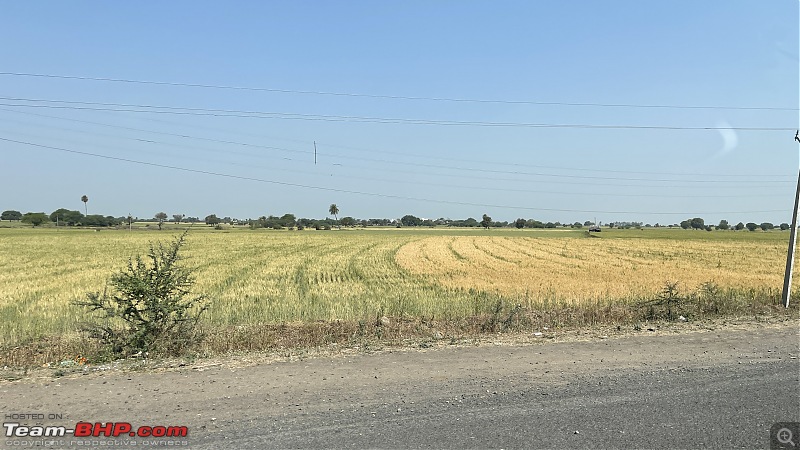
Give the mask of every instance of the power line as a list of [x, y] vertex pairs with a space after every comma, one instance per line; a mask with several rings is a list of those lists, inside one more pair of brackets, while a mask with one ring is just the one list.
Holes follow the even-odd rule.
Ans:
[[[619, 181], [647, 181], [661, 183], [678, 182], [683, 184], [690, 183], [708, 184], [713, 183], [732, 183], [783, 184], [787, 182], [773, 179], [765, 180], [693, 180], [671, 179], [643, 178], [608, 177], [576, 175], [550, 174], [533, 172], [509, 171], [470, 168], [398, 161], [333, 154], [318, 152], [319, 155], [329, 156], [360, 161], [379, 162], [379, 163], [436, 169], [463, 171], [474, 173], [489, 173], [564, 179], [581, 179]], [[129, 127], [112, 125], [76, 119], [59, 118], [65, 120], [81, 122], [123, 129], [178, 137], [211, 142], [296, 153], [307, 154], [313, 154], [308, 150], [298, 150], [233, 141], [199, 137], [190, 135], [156, 131], [147, 130]], [[493, 181], [527, 181], [525, 180], [513, 179], [483, 178]], [[568, 184], [583, 184], [608, 186], [608, 183], [579, 183], [571, 182]], [[403, 172], [394, 169], [389, 172]], [[447, 176], [447, 174], [435, 174], [439, 176]], [[148, 140], [138, 139], [137, 140], [146, 142]], [[632, 185], [620, 185], [630, 187]], [[47, 116], [53, 118], [58, 118], [53, 116]], [[558, 181], [548, 181], [554, 183]], [[1, 108], [0, 110], [9, 111]]]
[[[332, 144], [325, 144], [331, 147], [343, 148], [372, 153], [379, 153], [463, 162], [469, 162], [479, 164], [493, 164], [517, 167], [526, 167], [555, 170], [564, 170], [588, 172], [633, 174], [650, 175], [712, 177], [737, 177], [742, 178], [749, 177], [768, 176], [772, 179], [779, 178], [790, 178], [782, 175], [731, 174], [687, 173], [639, 171], [630, 171], [603, 169], [575, 168], [569, 167], [547, 166], [517, 163], [510, 163], [474, 160], [459, 158], [451, 158], [412, 154], [404, 152], [395, 152], [371, 149], [364, 149]], [[10, 109], [0, 108], [0, 110], [15, 113], [95, 125], [151, 133], [229, 144], [261, 148], [296, 153], [311, 153], [310, 151], [290, 149], [277, 147], [199, 137], [195, 136], [163, 132], [108, 124], [99, 122], [62, 117]], [[318, 155], [357, 159], [351, 156], [332, 153], [320, 152]], [[156, 119], [147, 119], [157, 122], [175, 125], [196, 127], [196, 126]], [[293, 141], [308, 144], [312, 141]], [[209, 130], [208, 126], [202, 126], [202, 130]], [[222, 131], [218, 129], [211, 129], [215, 131]]]
[[784, 131], [795, 130], [795, 127], [755, 127], [697, 126], [623, 125], [575, 124], [535, 123], [505, 122], [463, 121], [355, 116], [248, 111], [144, 105], [89, 102], [74, 102], [55, 100], [20, 99], [21, 101], [92, 105], [99, 106], [76, 106], [0, 103], [0, 106], [54, 109], [124, 112], [199, 116], [226, 117], [337, 122], [450, 126], [501, 127], [582, 129], [626, 129], [649, 130], [697, 130], [701, 131], [716, 130], [759, 131]]
[[317, 95], [347, 97], [397, 100], [454, 102], [467, 103], [529, 105], [556, 106], [587, 107], [642, 108], [667, 109], [705, 109], [730, 110], [798, 111], [800, 108], [778, 107], [760, 107], [738, 106], [640, 104], [622, 103], [565, 102], [557, 102], [522, 100], [482, 99], [388, 95], [340, 92], [284, 89], [257, 87], [205, 84], [195, 83], [124, 79], [100, 77], [72, 76], [52, 74], [44, 74], [17, 72], [0, 72], [0, 75], [11, 76], [110, 82], [121, 83], [216, 89], [251, 91], [311, 95]]
[[[640, 194], [604, 192], [571, 192], [505, 188], [482, 185], [457, 185], [415, 180], [413, 184], [418, 185], [454, 189], [533, 194], [569, 195], [587, 197], [597, 196], [602, 197], [658, 198], [678, 198], [683, 199], [690, 198], [756, 198], [763, 197], [763, 195], [753, 194], [727, 195], [690, 195]], [[76, 133], [124, 139], [152, 144], [181, 147], [196, 150], [196, 147], [153, 140], [98, 133], [92, 133], [80, 130], [57, 127], [48, 127]], [[402, 180], [383, 178], [374, 178], [347, 174], [346, 179], [351, 180], [358, 180], [385, 183], [406, 184], [407, 180]], [[237, 163], [226, 160], [222, 161], [204, 160], [208, 162], [222, 163], [237, 166], [258, 169], [275, 169], [244, 163]], [[322, 175], [319, 171], [315, 172], [295, 169], [280, 168], [280, 172], [288, 172], [318, 177]], [[246, 156], [256, 156], [248, 153], [225, 151], [235, 154]], [[497, 182], [496, 178], [482, 178], [487, 180]], [[299, 161], [289, 158], [281, 158], [293, 162]], [[322, 163], [320, 164], [332, 167], [335, 165]], [[16, 133], [25, 135], [25, 133], [14, 132]], [[201, 161], [204, 159], [194, 158]], [[11, 122], [22, 123], [17, 121]]]
[[499, 205], [420, 198], [342, 189], [270, 180], [259, 178], [242, 176], [156, 163], [111, 156], [88, 152], [9, 139], [0, 137], [0, 140], [13, 143], [75, 154], [148, 166], [221, 177], [279, 185], [325, 191], [395, 199], [467, 206], [537, 211], [585, 213], [610, 214], [638, 214], [661, 215], [685, 215], [744, 214], [767, 213], [783, 212], [783, 210], [743, 211], [699, 212], [657, 212], [623, 211], [581, 210], [544, 208], [539, 208], [505, 205]]
[[510, 162], [503, 162], [471, 159], [424, 155], [412, 153], [370, 149], [320, 142], [319, 143], [330, 147], [339, 148], [371, 153], [382, 153], [401, 156], [407, 156], [448, 161], [453, 161], [467, 163], [500, 165], [500, 166], [523, 167], [541, 169], [573, 171], [599, 173], [610, 173], [652, 175], [677, 176], [720, 177], [736, 177], [740, 178], [753, 177], [768, 176], [772, 178], [791, 178], [783, 175], [755, 174], [721, 174], [686, 172], [682, 173], [672, 172], [634, 171], [629, 170], [597, 169], [577, 167], [555, 166]]

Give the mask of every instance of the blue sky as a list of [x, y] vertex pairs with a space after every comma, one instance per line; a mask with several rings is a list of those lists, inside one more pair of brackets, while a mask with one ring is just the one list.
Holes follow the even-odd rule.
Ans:
[[[50, 212], [61, 207], [82, 210], [81, 195], [89, 195], [89, 213], [151, 217], [159, 211], [203, 217], [209, 214], [244, 218], [291, 212], [301, 217], [325, 217], [330, 203], [338, 203], [342, 215], [397, 218], [408, 213], [427, 218], [478, 218], [485, 212], [498, 221], [520, 217], [567, 222], [591, 220], [673, 223], [699, 215], [707, 220], [789, 222], [797, 172], [798, 82], [798, 1], [700, 1], [588, 1], [224, 2], [3, 2], [0, 26], [0, 158], [3, 181], [0, 209]], [[161, 84], [100, 81], [96, 78], [165, 82]]]

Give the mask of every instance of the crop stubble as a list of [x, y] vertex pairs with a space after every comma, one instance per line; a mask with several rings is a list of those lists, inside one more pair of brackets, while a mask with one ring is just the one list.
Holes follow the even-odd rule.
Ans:
[[[688, 290], [709, 281], [730, 289], [780, 289], [785, 243], [776, 232], [776, 239], [627, 239], [623, 237], [594, 239], [560, 233], [535, 234], [510, 230], [492, 230], [482, 235], [473, 232], [424, 233], [404, 230], [304, 232], [235, 230], [225, 233], [203, 229], [190, 233], [184, 263], [197, 268], [195, 292], [206, 294], [212, 303], [204, 322], [214, 327], [269, 323], [373, 319], [377, 316], [463, 318], [489, 311], [498, 298], [532, 308], [543, 302], [576, 305], [586, 302], [608, 304], [655, 297], [666, 281], [675, 280]], [[5, 346], [46, 336], [75, 333], [85, 315], [70, 303], [92, 291], [102, 291], [110, 275], [123, 268], [130, 255], [146, 253], [149, 242], [172, 237], [170, 233], [78, 230], [19, 230], [0, 230], [0, 344]]]

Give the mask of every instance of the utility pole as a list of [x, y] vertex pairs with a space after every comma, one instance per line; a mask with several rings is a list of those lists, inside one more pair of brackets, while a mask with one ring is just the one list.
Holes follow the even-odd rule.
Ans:
[[317, 150], [316, 143], [314, 140], [314, 160], [315, 166], [317, 163]]
[[[796, 243], [797, 222], [798, 210], [798, 205], [800, 202], [800, 170], [798, 176], [798, 182], [796, 192], [792, 219], [790, 231], [790, 239], [788, 248], [782, 297], [782, 302], [785, 308], [788, 308], [791, 291], [791, 283], [794, 261], [794, 254]], [[800, 131], [799, 129], [795, 136], [795, 140], [800, 144]]]

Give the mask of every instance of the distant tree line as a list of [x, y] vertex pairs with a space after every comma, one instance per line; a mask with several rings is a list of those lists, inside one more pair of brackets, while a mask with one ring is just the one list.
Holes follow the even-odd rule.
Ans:
[[23, 214], [20, 211], [10, 210], [3, 211], [0, 215], [0, 220], [7, 220], [20, 221], [24, 223], [28, 223], [35, 227], [47, 223], [51, 222], [60, 226], [81, 226], [104, 227], [114, 226], [127, 221], [125, 217], [104, 216], [99, 214], [85, 215], [78, 211], [61, 208], [49, 214], [42, 212], [30, 212]]
[[[558, 222], [545, 222], [534, 219], [519, 218], [511, 222], [494, 220], [484, 213], [480, 221], [472, 217], [461, 219], [440, 218], [436, 219], [422, 218], [409, 214], [405, 215], [398, 219], [381, 218], [359, 219], [349, 216], [338, 218], [339, 208], [333, 203], [328, 211], [336, 217], [332, 219], [297, 218], [292, 214], [262, 216], [257, 219], [234, 219], [227, 216], [220, 218], [215, 214], [211, 214], [202, 219], [182, 214], [173, 214], [170, 220], [165, 212], [157, 212], [151, 220], [157, 222], [160, 230], [164, 222], [181, 223], [194, 223], [203, 222], [209, 226], [234, 225], [246, 225], [253, 229], [263, 228], [276, 229], [302, 229], [306, 228], [327, 229], [334, 227], [369, 227], [373, 226], [394, 227], [464, 227], [503, 228], [507, 227], [537, 229], [570, 228], [577, 229], [600, 226], [623, 229], [634, 228], [664, 227], [711, 231], [715, 230], [732, 230], [767, 231], [775, 229], [787, 230], [791, 227], [787, 222], [778, 225], [768, 222], [757, 223], [751, 222], [732, 225], [726, 220], [722, 220], [716, 225], [706, 224], [703, 218], [697, 217], [684, 220], [677, 224], [665, 225], [625, 221], [614, 221], [596, 224], [592, 221], [566, 223]], [[48, 223], [69, 227], [81, 226], [100, 227], [113, 227], [140, 220], [138, 218], [105, 216], [98, 214], [87, 215], [79, 211], [60, 208], [49, 214], [41, 212], [29, 212], [24, 214], [14, 210], [3, 211], [0, 215], [0, 220], [9, 221], [19, 221], [30, 224], [35, 227]]]
[[[30, 212], [23, 214], [21, 212], [13, 210], [7, 210], [0, 213], [0, 220], [17, 221], [30, 224], [35, 227], [45, 224], [51, 223], [56, 226], [71, 227], [83, 226], [94, 227], [112, 227], [127, 224], [132, 221], [137, 221], [140, 219], [128, 216], [116, 217], [110, 215], [106, 216], [98, 214], [86, 215], [76, 210], [71, 210], [64, 208], [60, 208], [47, 215], [45, 212]], [[179, 213], [179, 215], [173, 215], [173, 222], [197, 222], [200, 220], [194, 217], [187, 217]], [[153, 220], [157, 222], [160, 230], [162, 224], [167, 221], [166, 213], [160, 212], [155, 214]]]
[[594, 224], [589, 221], [584, 222], [583, 224], [579, 222], [575, 222], [571, 224], [567, 224], [559, 222], [544, 222], [533, 219], [518, 218], [513, 222], [513, 226], [518, 229], [529, 228], [547, 229], [567, 227], [574, 228], [582, 228], [585, 226], [590, 226]]
[[[256, 220], [250, 220], [249, 225], [252, 229], [259, 228], [284, 229], [285, 228], [294, 228], [298, 223], [295, 214], [287, 213], [279, 217], [273, 215], [260, 217]], [[304, 224], [300, 225], [301, 228], [309, 225], [304, 222]]]
[[[505, 228], [509, 227], [526, 228], [559, 228], [563, 227], [578, 228], [592, 225], [591, 221], [570, 223], [552, 222], [544, 222], [533, 219], [518, 219], [512, 222], [504, 221], [494, 221], [488, 214], [483, 214], [480, 221], [472, 217], [461, 219], [437, 218], [439, 219], [422, 218], [409, 214], [405, 215], [398, 219], [381, 218], [359, 219], [347, 216], [337, 220], [328, 218], [323, 219], [295, 218], [294, 214], [285, 214], [281, 216], [263, 216], [258, 219], [247, 221], [251, 228], [272, 228], [276, 229], [297, 227], [302, 228], [310, 227], [319, 229], [332, 226], [351, 227], [390, 226], [397, 227], [462, 227]], [[207, 223], [211, 225], [216, 224], [215, 215], [207, 217]]]
[[[768, 222], [763, 222], [759, 224], [752, 222], [745, 223], [740, 222], [732, 226], [725, 220], [721, 220], [717, 226], [706, 225], [702, 218], [694, 218], [685, 220], [680, 223], [680, 227], [684, 229], [690, 229], [712, 231], [713, 229], [724, 230], [733, 230], [740, 231], [746, 229], [750, 231], [755, 231], [759, 229], [766, 231], [772, 230], [776, 228], [775, 224]], [[782, 223], [777, 227], [781, 230], [788, 230], [791, 226], [787, 223]]]

